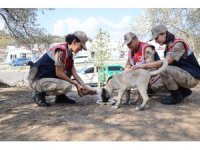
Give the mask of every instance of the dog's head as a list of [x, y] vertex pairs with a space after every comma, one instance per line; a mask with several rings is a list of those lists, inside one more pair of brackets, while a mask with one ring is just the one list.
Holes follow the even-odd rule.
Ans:
[[106, 89], [104, 88], [102, 88], [101, 96], [102, 98], [103, 103], [104, 102], [108, 102], [109, 98], [110, 100], [110, 95]]

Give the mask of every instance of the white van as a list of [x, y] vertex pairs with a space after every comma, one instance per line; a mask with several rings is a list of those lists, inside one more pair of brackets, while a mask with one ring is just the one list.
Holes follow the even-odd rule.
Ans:
[[73, 60], [74, 58], [74, 63], [88, 63], [89, 61], [89, 60], [88, 56], [74, 56]]
[[98, 74], [96, 70], [96, 67], [93, 65], [89, 65], [84, 67], [83, 67], [79, 69], [77, 69], [77, 71], [78, 75], [79, 75], [86, 85], [95, 86], [97, 86], [98, 82]]

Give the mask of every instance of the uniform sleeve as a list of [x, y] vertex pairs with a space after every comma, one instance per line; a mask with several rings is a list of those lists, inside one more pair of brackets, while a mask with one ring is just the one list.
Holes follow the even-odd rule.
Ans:
[[184, 44], [181, 42], [179, 42], [175, 44], [170, 52], [167, 53], [167, 56], [172, 58], [173, 59], [177, 61], [179, 61], [179, 60], [181, 57], [181, 55], [182, 57], [185, 52]]
[[64, 67], [64, 60], [63, 51], [61, 50], [57, 50], [55, 54], [55, 65], [58, 66]]
[[154, 61], [154, 52], [155, 52], [152, 47], [147, 47], [145, 51], [145, 55], [144, 58], [146, 62], [150, 62]]

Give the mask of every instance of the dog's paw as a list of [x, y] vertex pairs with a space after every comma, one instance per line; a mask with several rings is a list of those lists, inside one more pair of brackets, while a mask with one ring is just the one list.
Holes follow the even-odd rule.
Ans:
[[144, 109], [140, 107], [136, 107], [135, 109], [136, 111], [140, 111]]
[[140, 110], [140, 107], [136, 107], [135, 110], [138, 111]]
[[125, 105], [129, 105], [131, 103], [129, 102], [124, 102], [121, 104]]
[[119, 106], [115, 105], [111, 107], [113, 110], [114, 108], [114, 110], [119, 108]]
[[128, 103], [130, 104], [128, 105], [136, 105], [137, 102], [132, 101]]
[[112, 99], [110, 99], [108, 103], [109, 105], [114, 106], [116, 104], [116, 100]]
[[96, 103], [100, 105], [106, 105], [108, 103], [101, 101], [103, 100], [98, 100]]

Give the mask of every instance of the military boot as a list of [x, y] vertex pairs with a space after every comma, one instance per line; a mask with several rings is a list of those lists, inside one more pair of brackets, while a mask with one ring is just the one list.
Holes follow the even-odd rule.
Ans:
[[192, 94], [192, 90], [191, 90], [188, 88], [186, 88], [179, 86], [179, 89], [183, 97], [183, 99], [191, 95]]
[[60, 95], [57, 95], [55, 101], [55, 103], [63, 103], [72, 104], [76, 104], [76, 101], [68, 97], [64, 94]]
[[32, 95], [33, 100], [36, 102], [38, 106], [42, 107], [46, 107], [50, 106], [50, 104], [46, 102], [45, 95], [46, 97], [46, 93], [44, 92], [42, 92], [34, 91]]
[[170, 90], [171, 95], [167, 97], [161, 101], [162, 104], [171, 105], [177, 104], [183, 101], [183, 97], [179, 89], [175, 90]]

